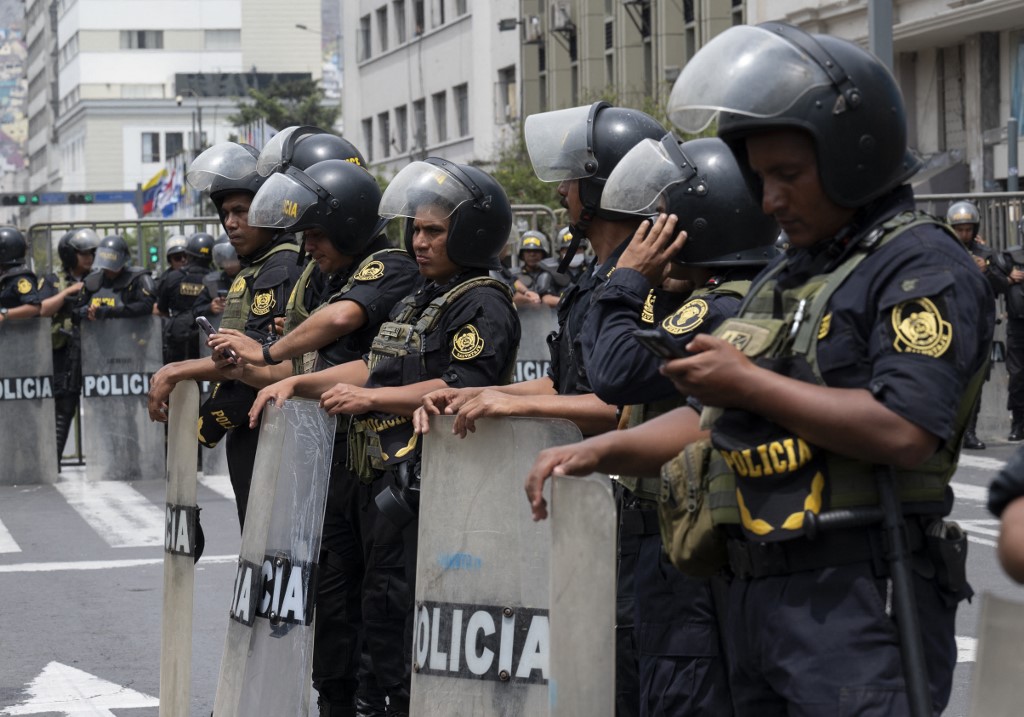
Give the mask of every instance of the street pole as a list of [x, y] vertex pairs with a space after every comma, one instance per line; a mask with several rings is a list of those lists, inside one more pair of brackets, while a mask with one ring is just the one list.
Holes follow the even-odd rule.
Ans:
[[893, 52], [892, 23], [893, 17], [892, 0], [869, 0], [868, 9], [868, 28], [869, 50], [892, 72], [893, 70]]
[[1017, 117], [1009, 117], [1007, 124], [1007, 143], [1008, 159], [1007, 190], [1010, 192], [1016, 192], [1019, 188], [1018, 150], [1019, 130]]

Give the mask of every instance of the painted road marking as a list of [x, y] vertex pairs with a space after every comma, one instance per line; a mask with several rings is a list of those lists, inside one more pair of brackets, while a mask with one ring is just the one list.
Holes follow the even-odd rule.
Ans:
[[112, 709], [120, 709], [158, 707], [160, 702], [157, 698], [102, 679], [89, 673], [54, 661], [49, 663], [43, 670], [26, 688], [28, 700], [0, 711], [0, 715], [28, 715], [57, 713], [66, 717], [117, 717]]
[[165, 517], [163, 507], [155, 506], [129, 484], [117, 481], [90, 482], [82, 478], [73, 478], [56, 484], [56, 488], [89, 525], [112, 547], [162, 546], [164, 541]]

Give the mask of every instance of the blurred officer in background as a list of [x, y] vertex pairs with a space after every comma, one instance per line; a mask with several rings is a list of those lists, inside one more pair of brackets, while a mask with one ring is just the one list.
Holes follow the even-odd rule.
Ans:
[[0, 231], [0, 326], [4, 321], [32, 318], [40, 314], [41, 299], [38, 292], [39, 283], [35, 275], [26, 263], [27, 243], [20, 230], [12, 226], [1, 226]]
[[157, 307], [160, 315], [167, 318], [163, 326], [164, 363], [199, 358], [199, 331], [195, 324], [192, 308], [203, 289], [203, 281], [210, 268], [214, 243], [212, 235], [198, 231], [187, 238], [185, 248], [186, 261], [183, 266], [169, 270], [161, 280], [157, 297]]
[[131, 318], [150, 315], [156, 300], [154, 283], [150, 272], [141, 267], [130, 264], [130, 253], [124, 238], [119, 235], [111, 235], [102, 239], [98, 244], [92, 272], [85, 279], [81, 302], [77, 310], [80, 317], [91, 321], [115, 318]]
[[[218, 239], [213, 248], [213, 262], [216, 269], [207, 273], [203, 278], [203, 286], [192, 307], [193, 317], [205, 316], [216, 329], [219, 325], [226, 303], [226, 298], [230, 287], [241, 268], [237, 253], [224, 234], [225, 242]], [[205, 342], [205, 336], [199, 339]]]
[[516, 274], [517, 290], [514, 300], [517, 306], [542, 305], [553, 307], [557, 305], [560, 291], [554, 277], [554, 267], [545, 267], [542, 263], [549, 255], [547, 237], [541, 232], [534, 230], [525, 231], [520, 240], [518, 254], [520, 264], [518, 273]]
[[61, 270], [43, 277], [40, 293], [43, 298], [41, 316], [52, 317], [53, 345], [54, 395], [58, 465], [62, 456], [72, 422], [78, 411], [82, 377], [81, 360], [80, 327], [75, 309], [84, 286], [83, 281], [92, 269], [99, 238], [95, 231], [89, 228], [71, 229], [59, 240], [57, 248]]

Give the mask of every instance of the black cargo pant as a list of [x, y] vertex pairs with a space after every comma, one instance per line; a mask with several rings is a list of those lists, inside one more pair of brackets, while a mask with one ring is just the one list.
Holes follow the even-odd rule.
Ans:
[[1015, 420], [1024, 419], [1024, 318], [1009, 318], [1007, 324], [1006, 365], [1008, 376], [1007, 408], [1014, 413]]

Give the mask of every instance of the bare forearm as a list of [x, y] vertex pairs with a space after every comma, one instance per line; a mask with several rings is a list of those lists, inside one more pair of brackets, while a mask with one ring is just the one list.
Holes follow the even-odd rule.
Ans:
[[346, 363], [337, 365], [324, 370], [296, 377], [295, 388], [295, 393], [302, 397], [319, 399], [323, 393], [338, 383], [343, 383], [355, 386], [363, 386], [366, 382], [369, 374], [365, 363], [361, 361], [351, 361]]
[[576, 424], [584, 435], [594, 435], [613, 430], [616, 425], [616, 408], [603, 402], [595, 394], [564, 396], [554, 395], [539, 395], [517, 396], [509, 415], [539, 418], [560, 418], [569, 420]]
[[362, 327], [366, 321], [365, 313], [359, 305], [351, 301], [341, 301], [330, 305], [314, 313], [294, 330], [287, 334], [273, 345], [273, 357], [278, 360], [298, 357], [308, 352], [317, 350]]
[[493, 389], [509, 395], [520, 396], [551, 395], [557, 395], [553, 383], [549, 377], [542, 378], [500, 386], [490, 387]]
[[416, 409], [422, 405], [422, 399], [427, 393], [448, 386], [442, 379], [433, 379], [423, 382], [397, 387], [380, 387], [371, 389], [373, 409], [371, 410], [402, 416], [411, 417]]
[[1013, 500], [1005, 509], [1001, 517], [1001, 526], [998, 544], [998, 557], [1003, 568], [1014, 581], [1024, 584], [1024, 497]]
[[40, 305], [34, 304], [25, 304], [9, 309], [6, 319], [26, 319], [36, 317], [40, 315]]
[[290, 361], [272, 366], [264, 366], [260, 367], [249, 365], [243, 366], [243, 374], [241, 380], [245, 383], [255, 388], [261, 388], [286, 378], [292, 375], [292, 367]]

